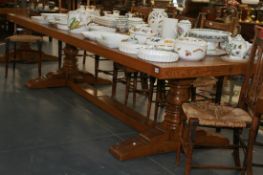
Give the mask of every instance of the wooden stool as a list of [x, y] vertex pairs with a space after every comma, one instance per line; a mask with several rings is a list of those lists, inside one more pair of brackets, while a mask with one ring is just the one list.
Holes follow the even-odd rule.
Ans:
[[15, 70], [16, 63], [17, 49], [17, 43], [21, 44], [25, 43], [34, 44], [32, 43], [37, 43], [39, 55], [38, 60], [38, 75], [41, 76], [41, 71], [42, 53], [42, 37], [31, 35], [13, 35], [11, 36], [6, 38], [6, 53], [5, 57], [6, 59], [5, 64], [6, 62], [5, 69], [5, 78], [7, 78], [8, 74], [8, 67], [10, 54], [9, 51], [10, 44], [13, 43], [14, 45], [13, 66], [13, 70]]

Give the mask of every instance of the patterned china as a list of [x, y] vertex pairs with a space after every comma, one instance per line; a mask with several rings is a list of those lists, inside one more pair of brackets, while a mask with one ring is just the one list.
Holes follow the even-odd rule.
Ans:
[[235, 37], [229, 37], [228, 42], [225, 47], [225, 49], [229, 55], [229, 56], [231, 59], [240, 60], [246, 59], [248, 55], [251, 45], [252, 44], [244, 40], [240, 34]]
[[128, 35], [115, 33], [106, 32], [106, 33], [101, 34], [100, 36], [96, 37], [96, 40], [101, 44], [107, 47], [112, 48], [119, 48], [120, 43], [124, 40], [128, 40], [129, 36]]
[[177, 53], [168, 51], [165, 51], [153, 49], [140, 49], [139, 54], [138, 52], [138, 57], [145, 60], [149, 61], [160, 62], [173, 62], [178, 61], [179, 57]]
[[202, 59], [206, 56], [207, 46], [207, 42], [201, 39], [190, 37], [180, 37], [182, 38], [178, 38], [175, 42], [175, 50], [179, 55], [180, 58], [184, 60], [191, 61], [197, 61]]
[[232, 35], [230, 34], [232, 33], [224, 31], [212, 29], [200, 28], [193, 28], [195, 29], [191, 29], [188, 34], [190, 37], [194, 37], [202, 39], [208, 42], [208, 50], [214, 50], [219, 47], [217, 46], [219, 45], [218, 43], [227, 41], [228, 40], [228, 36]]

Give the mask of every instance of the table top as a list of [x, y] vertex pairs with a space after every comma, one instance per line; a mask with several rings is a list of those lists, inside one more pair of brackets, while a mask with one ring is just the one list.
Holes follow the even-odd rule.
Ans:
[[136, 56], [123, 53], [116, 49], [111, 49], [101, 45], [93, 41], [86, 39], [80, 34], [73, 34], [67, 31], [63, 31], [56, 28], [51, 25], [47, 25], [38, 23], [27, 17], [20, 16], [15, 14], [8, 14], [8, 19], [24, 27], [40, 33], [44, 34], [62, 41], [78, 48], [84, 49], [88, 51], [110, 59], [121, 64], [136, 70], [143, 72], [160, 79], [175, 79], [192, 78], [202, 76], [216, 76], [233, 75], [244, 74], [246, 67], [246, 63], [241, 63], [227, 62], [220, 59], [220, 57], [207, 57], [201, 61], [193, 62], [186, 61], [180, 60], [178, 62], [168, 63], [162, 63], [146, 61], [138, 58]]

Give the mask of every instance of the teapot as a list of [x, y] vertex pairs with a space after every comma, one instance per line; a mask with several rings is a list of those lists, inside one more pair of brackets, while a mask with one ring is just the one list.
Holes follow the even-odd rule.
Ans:
[[246, 59], [252, 44], [248, 42], [244, 39], [243, 38], [239, 33], [236, 37], [233, 37], [229, 36], [228, 39], [228, 43], [226, 43], [225, 47], [226, 51], [229, 55], [231, 59], [242, 60], [242, 59]]

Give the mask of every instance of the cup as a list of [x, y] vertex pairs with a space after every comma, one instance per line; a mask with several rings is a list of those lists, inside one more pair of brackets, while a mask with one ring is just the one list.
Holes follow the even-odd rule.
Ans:
[[180, 36], [186, 36], [186, 35], [192, 27], [192, 25], [190, 21], [188, 20], [181, 20], [180, 22], [179, 20], [178, 27], [178, 32]]
[[119, 16], [120, 15], [120, 11], [118, 10], [113, 10], [113, 16]]
[[162, 38], [174, 38], [172, 39], [176, 38], [177, 34], [177, 29], [178, 19], [170, 18], [165, 18], [163, 22], [162, 30], [161, 34]]

